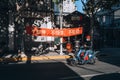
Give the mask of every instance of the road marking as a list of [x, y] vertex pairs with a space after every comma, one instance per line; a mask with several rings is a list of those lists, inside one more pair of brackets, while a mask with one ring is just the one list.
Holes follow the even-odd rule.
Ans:
[[118, 72], [113, 72], [101, 73], [92, 74], [84, 75], [80, 75], [80, 77], [86, 78], [87, 77], [91, 77], [101, 75], [111, 74], [116, 73], [120, 73], [120, 72], [116, 71]]
[[91, 77], [99, 75], [102, 75], [106, 73], [99, 73], [97, 74], [91, 74], [85, 75], [81, 75], [81, 77], [86, 78], [87, 77]]
[[84, 78], [96, 76], [100, 75], [111, 74], [109, 73], [98, 73], [94, 74], [90, 74], [86, 75], [75, 76], [71, 76], [60, 78], [62, 80], [74, 79], [79, 78]]

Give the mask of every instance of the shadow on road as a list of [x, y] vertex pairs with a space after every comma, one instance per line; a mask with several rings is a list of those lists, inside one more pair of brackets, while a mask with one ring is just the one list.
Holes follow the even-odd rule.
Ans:
[[107, 74], [95, 76], [90, 79], [91, 80], [120, 80], [120, 74], [118, 73], [110, 73], [112, 74]]
[[47, 63], [41, 63], [37, 64], [39, 63], [35, 64], [36, 63], [32, 64], [33, 63], [29, 64], [12, 64], [0, 65], [0, 80], [85, 80], [79, 76], [79, 75], [69, 68], [63, 63], [59, 62], [50, 62], [52, 63], [48, 62], [49, 63], [45, 62]]
[[31, 64], [31, 59], [32, 55], [31, 52], [26, 52], [27, 59], [26, 64]]
[[120, 48], [105, 48], [107, 49], [103, 49], [101, 50], [99, 55], [98, 56], [98, 60], [104, 62], [114, 65], [119, 66], [120, 68]]

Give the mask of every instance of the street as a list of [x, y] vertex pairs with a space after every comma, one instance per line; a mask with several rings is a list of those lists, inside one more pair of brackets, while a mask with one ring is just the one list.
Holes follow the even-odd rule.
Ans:
[[78, 80], [84, 80], [80, 77], [79, 76], [79, 75], [73, 71], [63, 63], [61, 62], [44, 62], [46, 63], [41, 63], [25, 64], [16, 64], [4, 65], [0, 65], [0, 75], [1, 75], [0, 79], [3, 80], [65, 80], [64, 78], [68, 77], [72, 77], [72, 80], [74, 76], [75, 78], [73, 79]]
[[[85, 64], [86, 65], [71, 66], [67, 64], [66, 60], [53, 60], [35, 61], [31, 61], [31, 63], [29, 63], [23, 62], [19, 63], [1, 64], [0, 67], [0, 79], [3, 80], [120, 80], [120, 66], [119, 62], [120, 60], [119, 56], [114, 56], [105, 55], [105, 54], [98, 57], [98, 60], [96, 60], [96, 64], [95, 65]], [[112, 59], [110, 58], [113, 57]]]
[[[120, 22], [120, 0], [0, 0], [0, 80], [120, 80]], [[67, 62], [69, 58], [75, 58], [71, 60], [77, 60], [79, 64], [75, 65], [71, 65]], [[92, 63], [97, 62], [94, 64]]]

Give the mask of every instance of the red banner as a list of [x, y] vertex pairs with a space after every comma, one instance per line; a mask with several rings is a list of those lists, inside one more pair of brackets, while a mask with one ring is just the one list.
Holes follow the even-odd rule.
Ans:
[[83, 31], [82, 27], [74, 28], [69, 28], [57, 29], [53, 29], [43, 28], [39, 28], [34, 26], [34, 27], [27, 26], [26, 29], [27, 34], [29, 34], [35, 36], [52, 36], [65, 37], [78, 35], [82, 34]]

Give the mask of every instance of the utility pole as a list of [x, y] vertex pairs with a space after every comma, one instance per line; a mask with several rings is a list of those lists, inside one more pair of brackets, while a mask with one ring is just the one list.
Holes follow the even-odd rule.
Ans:
[[[63, 14], [62, 16], [63, 12], [63, 6], [62, 1], [59, 5], [60, 15], [60, 27], [61, 31], [63, 26], [62, 24], [63, 24], [62, 20], [63, 22]], [[62, 38], [64, 37], [61, 37], [60, 40], [60, 55], [61, 55], [65, 54], [63, 52], [63, 39]]]
[[15, 26], [14, 22], [13, 19], [14, 21], [13, 14], [13, 13], [10, 9], [9, 11], [9, 20], [10, 18], [9, 23], [8, 31], [9, 33], [9, 42], [8, 43], [9, 51], [14, 51], [14, 34], [15, 28], [14, 30]]

